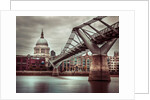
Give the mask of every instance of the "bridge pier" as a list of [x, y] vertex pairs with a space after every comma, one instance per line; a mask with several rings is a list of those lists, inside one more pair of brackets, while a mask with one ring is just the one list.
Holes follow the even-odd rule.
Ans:
[[59, 72], [57, 67], [56, 69], [55, 66], [52, 73], [52, 76], [59, 76]]
[[92, 58], [92, 62], [91, 63], [89, 76], [88, 80], [91, 81], [110, 81], [110, 75], [108, 66], [107, 61], [107, 55], [93, 55]]

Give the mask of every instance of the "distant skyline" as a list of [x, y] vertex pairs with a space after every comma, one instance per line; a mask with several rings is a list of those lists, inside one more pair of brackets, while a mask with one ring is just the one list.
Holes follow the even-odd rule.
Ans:
[[[26, 55], [28, 54], [33, 55], [34, 53], [34, 48], [38, 39], [40, 38], [42, 29], [43, 29], [44, 35], [44, 37], [47, 41], [50, 48], [50, 51], [53, 50], [56, 52], [56, 55], [60, 54], [61, 51], [64, 47], [71, 33], [72, 29], [76, 26], [80, 25], [85, 22], [90, 20], [97, 16], [17, 16], [16, 19], [16, 54], [19, 55]], [[119, 38], [108, 53], [109, 56], [113, 56], [114, 52], [115, 51], [119, 51]], [[106, 22], [111, 25], [119, 20], [119, 17], [115, 17], [109, 17], [103, 20]], [[101, 29], [105, 28], [105, 26], [101, 24], [97, 23], [95, 23], [92, 25], [98, 28], [96, 29]], [[89, 27], [88, 29], [91, 31], [92, 31]]]

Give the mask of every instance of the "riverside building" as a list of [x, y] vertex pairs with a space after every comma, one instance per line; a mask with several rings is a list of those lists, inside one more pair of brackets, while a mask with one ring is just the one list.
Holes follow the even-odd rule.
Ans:
[[114, 52], [114, 56], [108, 56], [108, 62], [109, 70], [110, 74], [119, 74], [119, 52]]
[[[73, 57], [69, 60], [67, 60], [63, 61], [61, 65], [59, 66], [59, 70], [60, 72], [69, 71], [78, 71], [78, 72], [82, 71], [89, 72], [90, 70], [90, 65], [92, 61], [91, 59], [91, 55], [87, 55], [89, 54], [87, 52], [86, 55], [77, 57]], [[115, 50], [114, 55], [115, 56], [108, 56], [107, 62], [109, 67], [109, 70], [110, 74], [119, 74], [119, 52], [116, 52]]]

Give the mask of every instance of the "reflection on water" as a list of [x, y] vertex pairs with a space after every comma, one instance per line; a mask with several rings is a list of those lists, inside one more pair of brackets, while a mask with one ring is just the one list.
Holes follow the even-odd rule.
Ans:
[[61, 76], [57, 77], [45, 76], [16, 76], [16, 92], [19, 93], [118, 93], [119, 91], [119, 78], [117, 77], [111, 77], [111, 82], [101, 81], [88, 81], [88, 77], [82, 76]]

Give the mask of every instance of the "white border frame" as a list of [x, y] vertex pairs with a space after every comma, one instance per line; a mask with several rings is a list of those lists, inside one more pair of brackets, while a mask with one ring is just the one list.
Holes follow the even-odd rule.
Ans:
[[[1, 48], [2, 46], [1, 55], [1, 93], [2, 99], [23, 99], [21, 98], [28, 99], [113, 99], [134, 99], [134, 11], [3, 11], [1, 14], [1, 30]], [[119, 22], [120, 30], [119, 43], [120, 65], [119, 86], [119, 93], [68, 93], [37, 93], [16, 93], [16, 61], [12, 58], [16, 58], [16, 54], [13, 52], [16, 52], [16, 16], [42, 16], [46, 16], [95, 16], [99, 15], [100, 16], [104, 15], [109, 16], [119, 16]], [[11, 60], [8, 64], [9, 57]], [[10, 47], [12, 53], [7, 53], [10, 52]]]

